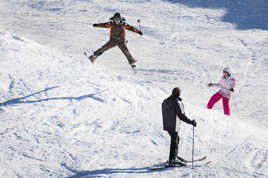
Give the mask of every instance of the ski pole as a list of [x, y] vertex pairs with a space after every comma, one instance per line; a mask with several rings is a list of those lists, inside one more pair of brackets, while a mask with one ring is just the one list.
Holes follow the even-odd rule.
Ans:
[[193, 138], [192, 151], [192, 168], [193, 170], [194, 157], [194, 125], [193, 128]]
[[137, 21], [139, 25], [139, 29], [141, 32], [140, 20], [139, 18]]
[[234, 95], [233, 98], [234, 104], [236, 108], [234, 109], [238, 110], [237, 103]]

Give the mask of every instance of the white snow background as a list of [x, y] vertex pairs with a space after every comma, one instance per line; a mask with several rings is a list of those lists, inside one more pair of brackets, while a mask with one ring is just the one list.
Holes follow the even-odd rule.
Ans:
[[[0, 7], [0, 177], [171, 177], [196, 177], [268, 178], [268, 92], [268, 2], [264, 0], [198, 0], [58, 0], [1, 0]], [[168, 159], [170, 138], [162, 129], [161, 102], [170, 95], [172, 89], [178, 85], [181, 89], [187, 117], [197, 120], [195, 131], [195, 159], [207, 155], [207, 160], [201, 163], [195, 163], [194, 170], [189, 167], [151, 171], [150, 167]], [[145, 35], [141, 36], [131, 32], [127, 32], [129, 50], [138, 61], [137, 66], [138, 73], [134, 74], [120, 50], [116, 48], [107, 51], [92, 65], [83, 54], [84, 50], [91, 53], [109, 40], [109, 29], [92, 28], [93, 23], [105, 22], [116, 12], [120, 12], [127, 20], [129, 24], [139, 28], [137, 19], [141, 19], [141, 29]], [[231, 117], [224, 116], [221, 101], [212, 110], [205, 109], [211, 95], [218, 90], [206, 87], [209, 82], [217, 82], [222, 74], [222, 69], [226, 66], [230, 67], [237, 82], [230, 104], [231, 110]], [[178, 121], [180, 138], [179, 155], [187, 159], [191, 159], [192, 149], [192, 126]]]

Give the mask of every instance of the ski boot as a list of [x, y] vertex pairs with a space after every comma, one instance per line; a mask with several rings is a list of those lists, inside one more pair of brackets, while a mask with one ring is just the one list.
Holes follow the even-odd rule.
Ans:
[[131, 68], [134, 69], [136, 69], [136, 65], [135, 64], [131, 64]]
[[136, 64], [137, 60], [133, 59], [135, 60], [131, 63], [130, 64], [132, 69], [136, 69]]
[[88, 57], [89, 59], [92, 63], [96, 60], [97, 56], [92, 55]]
[[133, 64], [130, 64], [132, 69], [135, 74], [137, 73], [136, 67], [135, 63], [131, 63]]
[[182, 166], [186, 166], [186, 164], [181, 161], [177, 160], [173, 159], [175, 160], [170, 160], [168, 161], [168, 165], [171, 167]]

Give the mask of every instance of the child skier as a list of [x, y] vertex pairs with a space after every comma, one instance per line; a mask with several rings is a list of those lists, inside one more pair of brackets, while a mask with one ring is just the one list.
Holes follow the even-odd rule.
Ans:
[[219, 101], [221, 99], [223, 99], [223, 104], [224, 114], [226, 115], [230, 115], [229, 102], [231, 96], [231, 92], [234, 92], [235, 83], [235, 79], [232, 77], [231, 76], [231, 72], [229, 68], [227, 67], [226, 66], [223, 70], [223, 75], [220, 80], [219, 83], [210, 83], [209, 82], [208, 87], [217, 87], [221, 89], [211, 97], [207, 105], [208, 110], [209, 109], [212, 109], [215, 103]]
[[94, 27], [109, 28], [110, 28], [110, 40], [103, 46], [99, 49], [94, 52], [89, 58], [91, 62], [94, 62], [98, 56], [99, 56], [104, 52], [117, 45], [126, 57], [128, 61], [132, 68], [136, 67], [135, 63], [138, 62], [132, 56], [129, 51], [126, 45], [126, 31], [124, 30], [129, 30], [139, 34], [143, 36], [143, 33], [134, 27], [129, 25], [124, 22], [125, 19], [121, 17], [120, 13], [115, 13], [113, 17], [111, 19], [110, 17], [110, 22], [95, 24], [93, 24]]

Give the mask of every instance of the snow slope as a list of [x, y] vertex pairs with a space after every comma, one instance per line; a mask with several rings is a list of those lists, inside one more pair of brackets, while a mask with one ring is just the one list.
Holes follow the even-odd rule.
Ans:
[[[207, 6], [205, 2], [196, 3], [188, 1], [104, 0], [55, 1], [5, 0], [0, 2], [0, 117], [0, 159], [0, 177], [242, 177], [268, 177], [268, 121], [267, 87], [268, 79], [268, 34], [265, 21], [258, 20], [259, 16], [266, 17], [265, 11], [260, 10], [258, 15], [249, 17], [257, 20], [255, 24], [237, 20], [246, 13], [239, 2], [222, 7], [221, 1], [214, 1], [214, 6]], [[155, 171], [150, 170], [150, 166], [167, 160], [168, 156], [170, 138], [162, 129], [162, 121], [160, 108], [162, 100], [167, 97], [174, 86], [181, 87], [187, 116], [197, 121], [198, 126], [195, 130], [195, 158], [207, 155], [211, 163], [207, 165], [196, 163], [195, 169], [187, 168]], [[136, 20], [141, 18], [143, 37], [128, 31], [128, 46], [134, 57], [138, 59], [138, 73], [134, 75], [120, 51], [115, 48], [104, 54], [92, 65], [83, 55], [83, 51], [93, 52], [107, 41], [109, 33], [106, 29], [99, 29], [91, 27], [93, 23], [104, 22], [117, 11], [121, 12], [130, 24], [137, 26]], [[231, 101], [231, 117], [224, 117], [221, 104], [217, 104], [212, 111], [205, 108], [209, 98], [216, 90], [207, 88], [207, 83], [218, 81], [224, 66], [230, 67], [237, 82], [234, 95]], [[179, 121], [181, 141], [179, 155], [190, 160], [192, 148], [192, 127]], [[224, 17], [228, 14], [226, 7], [239, 10], [226, 21]], [[255, 5], [255, 10], [267, 7]]]

